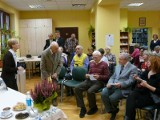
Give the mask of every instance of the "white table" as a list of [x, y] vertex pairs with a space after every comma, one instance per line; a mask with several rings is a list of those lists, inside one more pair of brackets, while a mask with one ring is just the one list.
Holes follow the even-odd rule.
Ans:
[[28, 63], [29, 77], [30, 80], [31, 74], [30, 76], [31, 66], [33, 64], [29, 64], [35, 62], [40, 62], [41, 60], [42, 59], [37, 57], [39, 56], [32, 56], [31, 58], [21, 57], [17, 57], [17, 62], [23, 62]]
[[[9, 107], [14, 108], [12, 107], [18, 103], [16, 102], [21, 102], [25, 103], [25, 98], [27, 97], [23, 94], [19, 92], [12, 89], [8, 88], [8, 91], [0, 91], [0, 112], [2, 112], [2, 109], [5, 107]], [[50, 110], [45, 111], [41, 113], [38, 114], [40, 115], [42, 120], [67, 120], [67, 117], [64, 112], [60, 109], [56, 107], [53, 107], [53, 105], [50, 109]], [[13, 111], [13, 108], [11, 111], [13, 114], [13, 116], [7, 120], [16, 120], [15, 115], [21, 112], [27, 112], [25, 111]], [[27, 117], [29, 118], [24, 119], [27, 120], [35, 120], [35, 118]], [[5, 119], [0, 119], [0, 120], [4, 120]]]

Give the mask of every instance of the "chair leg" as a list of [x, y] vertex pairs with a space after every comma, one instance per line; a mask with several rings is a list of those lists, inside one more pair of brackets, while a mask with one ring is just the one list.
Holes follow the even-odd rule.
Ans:
[[157, 109], [155, 109], [154, 112], [154, 119], [152, 120], [156, 120], [157, 113]]
[[63, 82], [62, 80], [61, 85], [61, 96], [60, 100], [61, 98], [60, 102], [62, 102], [63, 98], [64, 87], [63, 89], [64, 86], [63, 85], [64, 80]]

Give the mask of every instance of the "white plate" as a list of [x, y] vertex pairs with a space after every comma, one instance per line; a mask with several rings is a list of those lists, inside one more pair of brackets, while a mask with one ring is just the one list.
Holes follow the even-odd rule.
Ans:
[[13, 113], [11, 113], [6, 116], [2, 115], [2, 113], [0, 113], [0, 117], [1, 119], [5, 119], [9, 118], [13, 116]]

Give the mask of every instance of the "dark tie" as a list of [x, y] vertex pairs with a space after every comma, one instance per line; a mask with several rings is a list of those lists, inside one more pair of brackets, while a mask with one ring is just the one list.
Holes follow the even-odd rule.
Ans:
[[120, 74], [121, 74], [124, 68], [123, 64], [121, 67]]

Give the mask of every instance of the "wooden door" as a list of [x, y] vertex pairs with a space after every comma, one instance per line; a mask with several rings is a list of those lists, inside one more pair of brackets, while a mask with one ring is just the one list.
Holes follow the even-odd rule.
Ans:
[[54, 29], [60, 31], [61, 37], [65, 39], [65, 40], [70, 37], [73, 32], [75, 34], [77, 39], [78, 39], [78, 27], [57, 27]]

